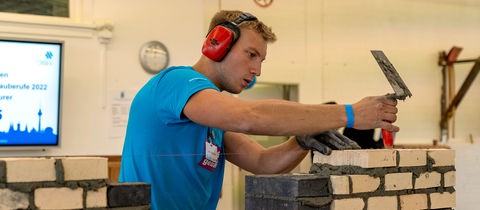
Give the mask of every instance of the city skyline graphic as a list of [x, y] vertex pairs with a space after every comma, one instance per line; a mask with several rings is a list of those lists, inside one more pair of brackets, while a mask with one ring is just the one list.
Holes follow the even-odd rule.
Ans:
[[15, 124], [11, 122], [8, 131], [0, 131], [0, 145], [52, 145], [56, 145], [58, 142], [57, 134], [55, 134], [52, 127], [46, 126], [42, 127], [42, 117], [43, 113], [40, 107], [37, 113], [38, 119], [38, 125], [33, 126], [26, 124], [22, 125], [21, 121]]

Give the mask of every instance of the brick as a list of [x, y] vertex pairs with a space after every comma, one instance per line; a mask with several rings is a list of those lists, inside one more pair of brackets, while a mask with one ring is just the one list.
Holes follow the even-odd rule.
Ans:
[[350, 178], [352, 186], [352, 193], [371, 192], [377, 190], [380, 184], [380, 178], [376, 177], [372, 177], [368, 175], [349, 175]]
[[456, 172], [454, 171], [450, 171], [448, 172], [447, 172], [443, 174], [444, 178], [444, 187], [452, 187], [456, 185]]
[[378, 210], [393, 209], [391, 210], [397, 209], [398, 204], [397, 203], [397, 197], [395, 196], [382, 196], [380, 197], [372, 197], [368, 198], [367, 203], [367, 210]]
[[292, 199], [269, 198], [259, 197], [254, 197], [246, 196], [245, 201], [245, 209], [248, 210], [330, 210], [329, 202], [322, 204], [318, 206], [312, 205], [311, 204], [307, 205], [302, 200]]
[[151, 210], [151, 206], [150, 205], [146, 205], [144, 206], [140, 206], [130, 207], [126, 207], [112, 208], [102, 209], [104, 208], [100, 209], [89, 209], [92, 210]]
[[125, 207], [136, 206], [149, 205], [151, 202], [151, 189], [149, 184], [145, 183], [112, 183], [108, 186], [107, 193], [107, 199], [109, 207]]
[[415, 179], [415, 189], [423, 189], [428, 188], [439, 187], [441, 184], [441, 174], [435, 171], [433, 171], [431, 172], [421, 173], [419, 177]]
[[34, 198], [35, 206], [41, 209], [83, 209], [83, 189], [81, 188], [72, 189], [64, 187], [61, 188], [37, 188], [34, 192], [35, 196]]
[[95, 157], [70, 157], [66, 158], [61, 158], [64, 172], [64, 181], [81, 180], [104, 179], [108, 179], [108, 162], [107, 158]]
[[6, 163], [6, 179], [7, 183], [24, 182], [33, 182], [52, 181], [56, 181], [55, 163], [55, 159], [51, 158], [2, 158]]
[[365, 150], [333, 150], [331, 154], [327, 156], [315, 151], [314, 154], [313, 163], [328, 164], [336, 166], [346, 166], [344, 165], [353, 166], [358, 166], [364, 168], [390, 167], [396, 166], [396, 150], [386, 149], [369, 149]]
[[362, 198], [348, 198], [346, 199], [341, 199], [333, 200], [332, 204], [331, 205], [331, 210], [363, 210], [363, 209], [365, 205]]
[[329, 178], [328, 177], [311, 174], [279, 174], [275, 175], [250, 175], [245, 177], [245, 190], [246, 194], [291, 197], [305, 197], [324, 196], [328, 196], [330, 193], [328, 189]]
[[107, 207], [107, 187], [102, 187], [102, 188], [95, 190], [91, 190], [87, 191], [86, 202], [86, 207], [89, 208], [94, 208]]
[[450, 208], [452, 208], [456, 206], [456, 193], [454, 192], [450, 193], [446, 192], [442, 193], [434, 193], [430, 194], [431, 209]]
[[337, 176], [333, 175], [329, 177], [332, 185], [333, 194], [339, 195], [344, 194], [349, 194], [350, 192], [350, 187], [349, 176]]
[[4, 160], [0, 159], [0, 183], [6, 183], [6, 162]]
[[442, 166], [454, 166], [455, 164], [455, 150], [449, 149], [429, 149], [427, 152], [428, 156], [433, 159], [435, 163], [431, 166], [437, 167]]
[[412, 181], [412, 174], [413, 173], [410, 172], [406, 173], [398, 173], [386, 174], [385, 177], [385, 189], [386, 191], [399, 190], [411, 189], [413, 188]]
[[426, 150], [420, 149], [400, 149], [398, 150], [397, 150], [399, 158], [399, 162], [398, 166], [401, 167], [423, 166], [427, 165], [427, 155]]
[[400, 198], [400, 209], [404, 210], [408, 210], [427, 209], [428, 207], [428, 199], [426, 194], [411, 194], [407, 195], [401, 195]]
[[29, 195], [25, 193], [17, 192], [13, 191], [9, 189], [0, 189], [0, 209], [27, 209], [29, 205]]

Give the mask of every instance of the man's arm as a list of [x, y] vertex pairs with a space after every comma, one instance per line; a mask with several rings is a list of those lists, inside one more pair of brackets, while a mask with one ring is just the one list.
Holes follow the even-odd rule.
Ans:
[[285, 173], [289, 172], [297, 166], [304, 158], [308, 153], [308, 151], [301, 148], [296, 142], [294, 137], [283, 143], [266, 149], [246, 135], [244, 134], [232, 132], [225, 132], [224, 139], [225, 151], [227, 160], [243, 169], [255, 174], [268, 174]]
[[[227, 131], [231, 131], [250, 134], [291, 136], [315, 133], [345, 126], [347, 121], [345, 109], [343, 105], [327, 105], [323, 104], [313, 105], [300, 104], [300, 103], [282, 100], [258, 100], [250, 101], [237, 98], [230, 95], [224, 94], [212, 89], [205, 89], [194, 94], [189, 100], [185, 106], [183, 112], [188, 118], [197, 123], [204, 125], [221, 129]], [[397, 109], [395, 100], [390, 100], [383, 96], [376, 97], [367, 97], [352, 105], [355, 116], [355, 120], [354, 127], [360, 129], [368, 129], [380, 127], [390, 131], [399, 131], [398, 127], [384, 121], [396, 122]]]

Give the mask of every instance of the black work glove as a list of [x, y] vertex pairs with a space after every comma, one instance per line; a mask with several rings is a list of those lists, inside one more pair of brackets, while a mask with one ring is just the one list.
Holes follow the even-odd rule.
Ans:
[[325, 155], [330, 155], [331, 151], [334, 150], [358, 149], [362, 148], [356, 143], [356, 142], [341, 134], [336, 130], [332, 130], [326, 131], [318, 134], [310, 135], [296, 136], [296, 140], [301, 147], [306, 150], [314, 150], [319, 152]]

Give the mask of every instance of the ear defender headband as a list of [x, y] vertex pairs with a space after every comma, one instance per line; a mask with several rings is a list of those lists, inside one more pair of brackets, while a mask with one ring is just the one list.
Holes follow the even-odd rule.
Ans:
[[223, 60], [240, 36], [240, 30], [238, 27], [239, 24], [245, 21], [253, 21], [258, 19], [256, 17], [248, 13], [242, 13], [235, 21], [231, 22], [224, 22], [216, 26], [208, 33], [203, 45], [202, 49], [202, 53], [207, 57], [214, 61], [219, 62]]

